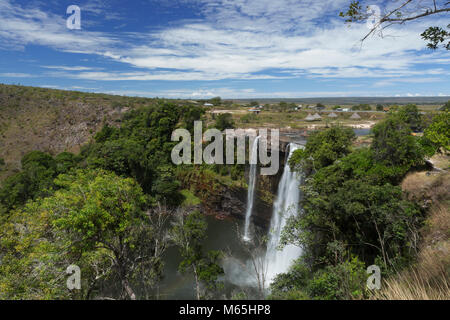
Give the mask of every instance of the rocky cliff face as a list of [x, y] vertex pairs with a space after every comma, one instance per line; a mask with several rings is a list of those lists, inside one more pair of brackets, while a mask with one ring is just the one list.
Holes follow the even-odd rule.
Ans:
[[[247, 189], [243, 187], [231, 187], [224, 185], [216, 185], [212, 189], [213, 184], [209, 183], [207, 189], [201, 191], [201, 187], [198, 182], [196, 185], [197, 192], [196, 193], [202, 200], [203, 212], [221, 217], [231, 217], [239, 219], [245, 219], [247, 196]], [[270, 223], [273, 207], [273, 201], [276, 195], [279, 181], [283, 173], [283, 169], [285, 160], [285, 153], [280, 151], [280, 169], [277, 175], [271, 176], [264, 176], [258, 175], [257, 188], [255, 196], [255, 200], [252, 218], [253, 223], [262, 227], [267, 227]], [[246, 173], [246, 179], [248, 182], [248, 167]], [[190, 183], [196, 180], [191, 179]]]

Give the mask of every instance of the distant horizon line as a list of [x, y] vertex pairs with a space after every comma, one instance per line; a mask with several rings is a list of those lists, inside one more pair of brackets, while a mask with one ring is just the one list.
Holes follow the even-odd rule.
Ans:
[[65, 91], [70, 92], [79, 92], [97, 94], [102, 94], [125, 97], [136, 98], [142, 98], [157, 99], [155, 98], [174, 100], [184, 100], [207, 101], [219, 96], [223, 100], [231, 100], [235, 101], [248, 100], [262, 100], [260, 101], [269, 100], [305, 100], [328, 99], [381, 99], [385, 98], [394, 99], [413, 99], [418, 98], [441, 99], [450, 98], [450, 94], [446, 95], [397, 95], [363, 96], [326, 96], [304, 97], [239, 97], [223, 97], [219, 95], [198, 98], [194, 97], [173, 97], [154, 95], [155, 96], [150, 96], [127, 94], [114, 93], [113, 91], [97, 91], [81, 88], [62, 88], [55, 86], [37, 86], [21, 84], [16, 84], [0, 83], [0, 85], [11, 86], [31, 87], [36, 88]]

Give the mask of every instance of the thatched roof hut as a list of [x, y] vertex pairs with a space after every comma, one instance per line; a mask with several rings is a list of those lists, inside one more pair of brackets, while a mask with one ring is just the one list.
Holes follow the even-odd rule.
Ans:
[[331, 118], [336, 118], [339, 116], [335, 113], [333, 112], [329, 114], [328, 117]]
[[308, 115], [305, 119], [305, 121], [314, 121], [317, 119], [315, 117], [310, 114], [308, 114]]
[[351, 119], [361, 119], [361, 118], [358, 113], [354, 113], [350, 118]]
[[312, 116], [317, 120], [318, 120], [323, 118], [317, 113]]

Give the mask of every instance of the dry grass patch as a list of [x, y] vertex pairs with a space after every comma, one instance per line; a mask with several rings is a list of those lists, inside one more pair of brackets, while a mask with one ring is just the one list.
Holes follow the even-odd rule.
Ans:
[[398, 274], [383, 281], [383, 286], [382, 290], [374, 294], [373, 299], [382, 300], [450, 300], [450, 214], [448, 206], [439, 205], [433, 209], [427, 223], [427, 227], [423, 229], [424, 237], [424, 243], [418, 255], [416, 264], [407, 270], [402, 271]]
[[374, 293], [373, 299], [386, 300], [450, 300], [450, 212], [449, 207], [450, 173], [446, 172], [429, 175], [423, 172], [409, 174], [403, 181], [402, 188], [410, 200], [418, 201], [430, 208], [429, 215], [421, 232], [422, 244], [418, 254], [416, 262], [412, 267], [384, 280], [382, 290]]
[[446, 154], [437, 154], [428, 160], [435, 166], [435, 167], [443, 170], [447, 170], [450, 169], [450, 155]]
[[416, 201], [423, 204], [425, 207], [429, 207], [433, 204], [437, 205], [438, 203], [448, 201], [450, 196], [449, 192], [450, 188], [450, 172], [431, 173], [423, 172], [417, 172], [408, 174], [401, 184], [402, 190], [404, 191], [407, 198], [412, 201]]
[[[382, 290], [374, 294], [373, 299], [387, 300], [450, 300], [450, 213], [447, 194], [442, 202], [438, 201], [434, 203], [429, 216], [421, 233], [422, 234], [423, 242], [417, 257], [417, 262], [410, 268], [399, 273], [398, 274], [383, 281], [383, 286]], [[442, 185], [448, 184], [448, 174], [442, 174], [447, 180], [440, 180], [431, 181], [431, 185], [439, 185], [438, 191], [443, 192]]]

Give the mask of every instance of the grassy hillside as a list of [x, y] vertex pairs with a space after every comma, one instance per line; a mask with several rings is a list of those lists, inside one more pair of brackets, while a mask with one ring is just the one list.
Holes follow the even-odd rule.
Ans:
[[449, 206], [450, 200], [448, 191], [450, 187], [450, 172], [442, 171], [428, 176], [425, 172], [410, 173], [403, 181], [402, 188], [409, 199], [416, 201], [430, 208], [429, 216], [421, 232], [422, 240], [416, 260], [411, 267], [385, 280], [384, 289], [375, 295], [374, 299], [415, 300], [443, 299], [448, 300], [450, 296], [450, 214]]
[[119, 125], [122, 113], [137, 107], [154, 103], [155, 99], [125, 97], [100, 94], [96, 94], [29, 87], [6, 85], [0, 85], [0, 156], [5, 162], [4, 168], [0, 172], [0, 182], [12, 172], [19, 169], [22, 156], [31, 150], [37, 150], [56, 154], [64, 151], [77, 152], [80, 146], [89, 141], [90, 137], [102, 128], [103, 124], [108, 123], [112, 125]]

